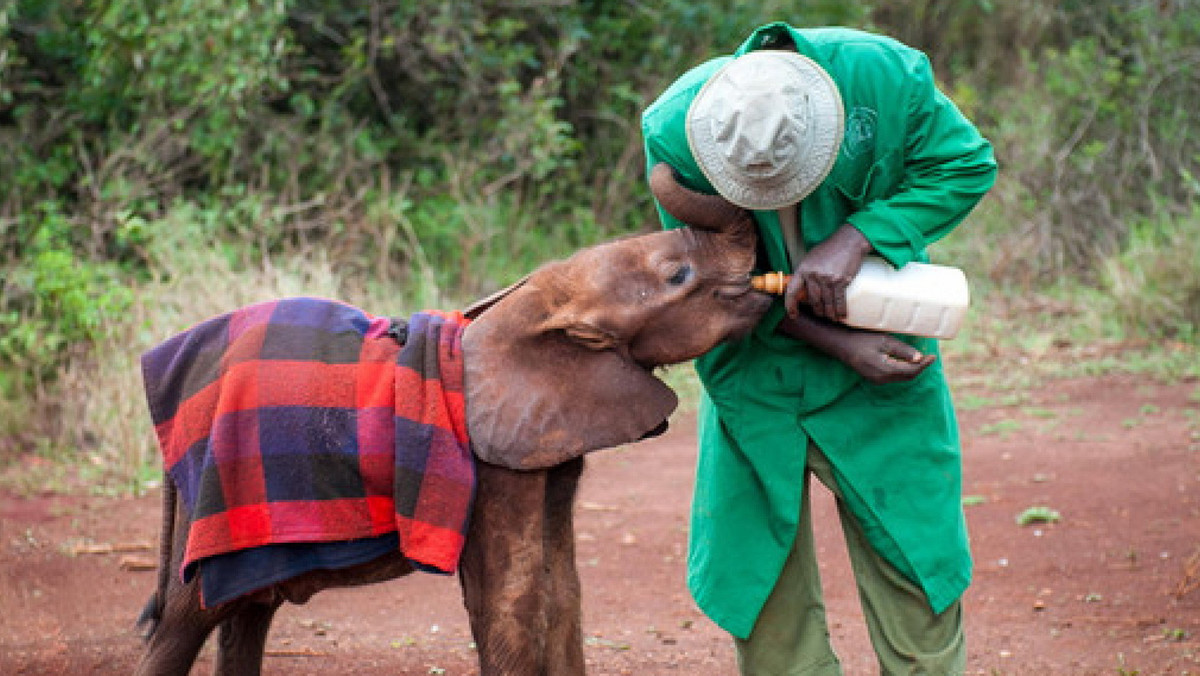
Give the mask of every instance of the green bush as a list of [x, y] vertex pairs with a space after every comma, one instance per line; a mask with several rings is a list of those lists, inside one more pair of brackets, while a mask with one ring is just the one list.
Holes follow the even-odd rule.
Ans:
[[0, 394], [11, 397], [52, 377], [57, 365], [70, 354], [85, 351], [105, 320], [118, 315], [130, 301], [131, 293], [123, 283], [120, 269], [114, 263], [79, 257], [70, 240], [81, 225], [61, 213], [53, 203], [47, 203], [17, 225], [26, 233], [20, 264], [7, 266], [0, 292], [0, 363], [12, 367], [0, 369]]

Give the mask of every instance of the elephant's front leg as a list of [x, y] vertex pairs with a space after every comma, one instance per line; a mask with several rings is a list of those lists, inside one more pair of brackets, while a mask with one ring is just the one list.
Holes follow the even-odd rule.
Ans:
[[548, 472], [518, 472], [479, 462], [477, 466], [477, 492], [470, 526], [460, 565], [460, 571], [465, 603], [478, 652], [483, 676], [550, 676], [545, 659], [547, 635], [544, 540], [546, 479]]
[[576, 492], [584, 464], [582, 457], [549, 470], [545, 500], [546, 526], [544, 533], [548, 632], [546, 649], [547, 674], [577, 676], [585, 673], [581, 619], [581, 589], [576, 564], [573, 513]]

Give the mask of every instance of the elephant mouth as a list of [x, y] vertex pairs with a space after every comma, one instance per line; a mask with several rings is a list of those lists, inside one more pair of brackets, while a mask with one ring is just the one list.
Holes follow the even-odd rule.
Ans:
[[758, 315], [765, 311], [773, 300], [773, 296], [753, 288], [750, 283], [749, 274], [745, 277], [719, 286], [714, 292], [715, 296], [722, 301], [743, 306], [747, 315]]
[[742, 339], [751, 332], [759, 320], [774, 301], [774, 297], [767, 293], [755, 289], [751, 286], [748, 275], [736, 281], [723, 285], [717, 289], [716, 294], [719, 299], [730, 304], [735, 307], [735, 314], [739, 317], [735, 321], [736, 326], [722, 342], [735, 342]]
[[747, 297], [748, 295], [761, 293], [754, 289], [751, 283], [750, 274], [726, 281], [717, 286], [714, 291], [714, 295], [719, 299], [733, 302], [741, 300]]

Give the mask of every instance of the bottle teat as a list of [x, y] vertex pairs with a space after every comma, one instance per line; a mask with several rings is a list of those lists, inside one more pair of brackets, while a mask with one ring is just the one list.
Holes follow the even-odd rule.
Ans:
[[764, 274], [751, 277], [751, 285], [756, 290], [771, 294], [782, 295], [785, 291], [792, 275], [780, 272], [769, 272]]

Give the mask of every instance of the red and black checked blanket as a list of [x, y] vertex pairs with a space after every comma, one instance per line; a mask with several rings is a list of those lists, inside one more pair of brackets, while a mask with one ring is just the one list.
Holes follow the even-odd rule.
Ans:
[[[144, 354], [142, 360], [145, 387], [165, 466], [192, 520], [181, 572], [189, 579], [196, 564], [239, 551], [281, 544], [346, 542], [395, 533], [402, 553], [418, 567], [446, 573], [456, 570], [468, 523], [476, 476], [466, 430], [462, 378], [461, 336], [468, 322], [460, 313], [420, 312], [405, 322], [374, 316], [339, 302], [310, 298], [295, 298], [253, 305], [203, 322]], [[206, 599], [211, 605], [228, 599]]]

